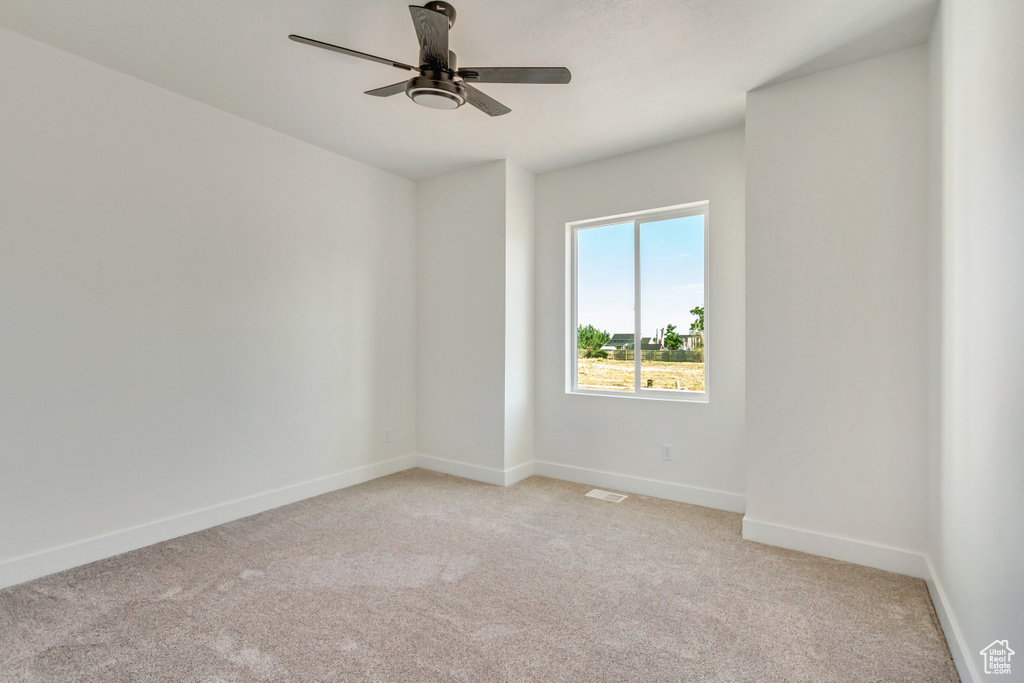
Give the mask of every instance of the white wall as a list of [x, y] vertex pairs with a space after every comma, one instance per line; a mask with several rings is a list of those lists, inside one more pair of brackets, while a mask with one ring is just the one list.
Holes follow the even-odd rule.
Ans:
[[[734, 501], [743, 493], [744, 375], [744, 209], [743, 128], [732, 128], [682, 142], [539, 175], [536, 182], [536, 242], [537, 294], [536, 372], [537, 458], [546, 462], [734, 494]], [[566, 272], [565, 223], [575, 221], [691, 202], [710, 199], [710, 280], [707, 304], [710, 403], [691, 403], [565, 394], [566, 325]], [[661, 443], [674, 445], [675, 461], [666, 463], [661, 457]], [[545, 470], [565, 476], [569, 471]]]
[[423, 181], [418, 185], [418, 435], [422, 466], [503, 485], [530, 474], [529, 464], [534, 460], [534, 391], [533, 386], [534, 288], [534, 177], [512, 162], [503, 160]]
[[505, 287], [506, 163], [499, 161], [427, 180], [418, 184], [417, 349], [417, 430], [420, 454], [498, 470], [504, 470], [505, 368]]
[[1015, 675], [1006, 679], [1024, 681], [1024, 383], [1024, 137], [1024, 4], [1013, 0], [946, 0], [941, 9], [943, 192], [943, 432], [942, 437], [939, 546], [933, 557], [973, 665], [981, 671], [980, 650], [996, 639], [1007, 639], [1017, 654], [1011, 662]]
[[926, 484], [928, 499], [928, 521], [926, 550], [930, 557], [935, 558], [941, 534], [940, 468], [942, 421], [941, 409], [942, 403], [943, 273], [942, 244], [942, 129], [943, 123], [942, 100], [942, 25], [941, 12], [936, 12], [927, 46], [929, 63], [929, 197], [927, 242], [928, 284], [928, 329], [927, 366], [928, 380], [927, 458]]
[[505, 469], [522, 466], [534, 460], [535, 438], [534, 409], [534, 351], [535, 333], [534, 310], [534, 220], [535, 180], [533, 175], [510, 162], [506, 162], [505, 309]]
[[748, 94], [746, 131], [747, 173], [746, 216], [747, 508], [747, 520], [911, 551], [925, 550], [927, 521], [926, 487], [928, 280], [927, 246], [928, 140], [927, 52], [922, 46], [754, 91]]
[[414, 359], [391, 348], [414, 329], [415, 185], [0, 29], [0, 462], [0, 562], [414, 452]]

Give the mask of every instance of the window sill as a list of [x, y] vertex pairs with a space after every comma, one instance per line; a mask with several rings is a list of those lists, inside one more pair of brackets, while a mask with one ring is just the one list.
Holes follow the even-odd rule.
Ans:
[[639, 393], [630, 392], [571, 389], [567, 389], [565, 395], [601, 397], [635, 400], [686, 403], [709, 403], [708, 392], [665, 390], [661, 391], [648, 389]]

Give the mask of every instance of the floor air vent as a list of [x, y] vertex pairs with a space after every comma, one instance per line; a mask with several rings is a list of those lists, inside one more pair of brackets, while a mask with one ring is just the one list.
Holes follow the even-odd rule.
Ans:
[[609, 492], [597, 489], [595, 489], [586, 494], [586, 496], [617, 503], [627, 498], [627, 495]]

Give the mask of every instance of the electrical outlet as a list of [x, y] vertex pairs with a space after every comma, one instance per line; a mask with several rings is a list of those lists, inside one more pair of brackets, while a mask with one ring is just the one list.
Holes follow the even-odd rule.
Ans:
[[384, 433], [384, 442], [388, 444], [391, 440], [391, 434], [390, 430], [385, 430]]
[[662, 444], [662, 457], [664, 461], [673, 461], [672, 450], [672, 444]]

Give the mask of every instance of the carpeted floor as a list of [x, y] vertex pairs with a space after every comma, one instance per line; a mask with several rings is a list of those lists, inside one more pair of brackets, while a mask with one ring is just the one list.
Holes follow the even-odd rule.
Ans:
[[0, 591], [0, 680], [7, 681], [613, 681], [958, 681], [923, 581], [741, 540], [741, 515], [634, 495], [617, 504], [583, 497], [592, 487], [535, 477], [506, 489], [419, 470], [411, 470]]

